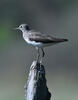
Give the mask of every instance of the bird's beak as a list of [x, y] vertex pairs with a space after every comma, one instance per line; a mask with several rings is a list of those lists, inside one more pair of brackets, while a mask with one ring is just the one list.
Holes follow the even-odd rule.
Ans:
[[15, 28], [12, 29], [14, 30], [19, 30], [19, 27]]

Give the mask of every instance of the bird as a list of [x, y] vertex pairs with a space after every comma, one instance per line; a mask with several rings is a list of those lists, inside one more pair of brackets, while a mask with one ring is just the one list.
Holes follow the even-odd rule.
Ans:
[[[61, 38], [57, 38], [50, 35], [39, 32], [31, 29], [29, 25], [27, 24], [21, 24], [21, 25], [13, 29], [18, 30], [20, 30], [22, 32], [23, 38], [27, 43], [35, 47], [36, 47], [38, 53], [37, 54], [37, 62], [38, 62], [42, 63], [42, 60], [45, 55], [44, 48], [45, 47], [55, 45], [55, 44], [68, 41], [68, 39]], [[42, 51], [41, 59], [40, 57], [40, 51]]]

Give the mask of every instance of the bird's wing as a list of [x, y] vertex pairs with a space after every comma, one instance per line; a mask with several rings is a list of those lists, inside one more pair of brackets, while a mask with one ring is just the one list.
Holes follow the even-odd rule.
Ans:
[[29, 39], [32, 41], [40, 42], [45, 43], [57, 43], [67, 41], [67, 39], [61, 39], [53, 37], [49, 35], [40, 33], [41, 32], [32, 31]]

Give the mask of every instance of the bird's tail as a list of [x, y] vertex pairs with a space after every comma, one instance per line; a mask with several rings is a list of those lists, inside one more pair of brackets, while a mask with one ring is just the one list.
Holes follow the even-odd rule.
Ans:
[[56, 43], [65, 42], [69, 41], [67, 40], [69, 39], [56, 39]]
[[68, 41], [68, 39], [62, 39], [62, 42]]

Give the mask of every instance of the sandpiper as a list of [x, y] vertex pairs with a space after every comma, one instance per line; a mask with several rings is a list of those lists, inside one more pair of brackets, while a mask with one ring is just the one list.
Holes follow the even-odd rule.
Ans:
[[17, 29], [22, 31], [24, 40], [29, 44], [34, 46], [34, 48], [35, 46], [38, 52], [37, 59], [38, 63], [39, 61], [40, 55], [40, 51], [39, 51], [41, 48], [42, 54], [40, 61], [41, 63], [42, 61], [43, 56], [44, 58], [45, 53], [43, 49], [43, 48], [48, 46], [55, 45], [55, 44], [63, 42], [68, 41], [68, 39], [57, 38], [53, 37], [50, 35], [45, 34], [31, 29], [28, 24], [22, 24], [18, 27], [14, 29]]

